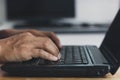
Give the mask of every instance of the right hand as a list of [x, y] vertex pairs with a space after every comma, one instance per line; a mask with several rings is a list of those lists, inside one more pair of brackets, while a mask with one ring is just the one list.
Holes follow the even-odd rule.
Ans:
[[33, 29], [26, 29], [22, 30], [10, 29], [6, 29], [4, 30], [0, 30], [0, 39], [4, 39], [12, 36], [18, 34], [26, 32], [28, 32], [34, 35], [35, 36], [49, 37], [56, 45], [60, 50], [62, 47], [60, 41], [56, 35], [52, 32], [41, 31]]
[[35, 36], [29, 32], [22, 32], [24, 33], [17, 34], [7, 38], [1, 39], [0, 40], [0, 61], [1, 63], [15, 61], [24, 61], [29, 60], [33, 58], [40, 58], [38, 57], [49, 60], [56, 61], [60, 58], [59, 49], [56, 45], [49, 37], [45, 36]]

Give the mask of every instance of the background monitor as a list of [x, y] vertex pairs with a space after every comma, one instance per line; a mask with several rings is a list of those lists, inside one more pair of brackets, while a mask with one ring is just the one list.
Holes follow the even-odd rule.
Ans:
[[55, 19], [73, 17], [75, 16], [75, 5], [74, 7], [75, 1], [73, 0], [6, 0], [7, 17], [7, 20], [32, 20], [36, 19], [34, 20], [41, 19]]

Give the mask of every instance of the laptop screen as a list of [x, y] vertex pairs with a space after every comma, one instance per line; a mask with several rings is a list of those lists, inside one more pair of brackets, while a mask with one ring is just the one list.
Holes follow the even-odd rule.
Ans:
[[120, 64], [120, 10], [119, 10], [114, 20], [109, 29], [103, 42], [102, 45], [106, 47], [118, 61]]

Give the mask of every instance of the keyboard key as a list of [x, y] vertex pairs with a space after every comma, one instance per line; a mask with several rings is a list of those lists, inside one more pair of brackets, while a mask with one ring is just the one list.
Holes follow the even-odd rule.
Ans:
[[67, 64], [72, 63], [72, 55], [73, 57], [72, 52], [72, 47], [68, 46], [67, 48], [66, 46], [66, 50], [65, 59], [65, 63]]
[[82, 60], [80, 56], [80, 50], [78, 46], [74, 46], [73, 49], [73, 63], [82, 63]]
[[45, 60], [40, 58], [39, 58], [37, 62], [35, 63], [40, 65], [45, 64]]
[[83, 64], [87, 64], [88, 62], [86, 54], [83, 47], [79, 47], [81, 52], [81, 56]]
[[64, 63], [65, 58], [65, 54], [66, 48], [67, 47], [63, 46], [60, 53], [61, 53], [61, 57], [60, 61], [63, 61]]

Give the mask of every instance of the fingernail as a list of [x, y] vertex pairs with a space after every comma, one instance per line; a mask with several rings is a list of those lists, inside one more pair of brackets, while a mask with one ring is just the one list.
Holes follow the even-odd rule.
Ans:
[[60, 59], [61, 58], [61, 54], [59, 53], [58, 55], [58, 59]]
[[50, 58], [52, 59], [50, 60], [57, 61], [58, 59], [58, 58], [54, 56]]

